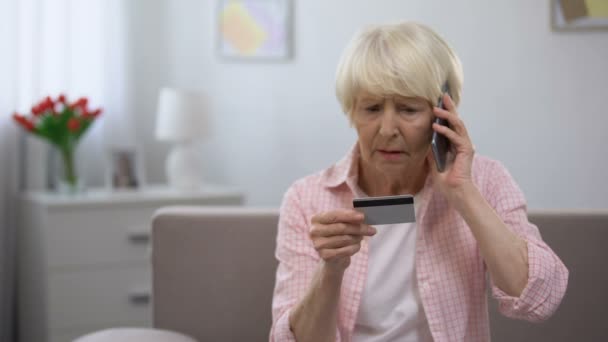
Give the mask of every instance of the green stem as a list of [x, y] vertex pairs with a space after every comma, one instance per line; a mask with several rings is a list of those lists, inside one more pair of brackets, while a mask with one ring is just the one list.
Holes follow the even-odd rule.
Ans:
[[76, 186], [77, 176], [75, 172], [74, 161], [74, 149], [69, 147], [62, 147], [61, 150], [62, 157], [64, 165], [64, 173], [65, 177], [64, 178], [66, 182], [72, 186]]

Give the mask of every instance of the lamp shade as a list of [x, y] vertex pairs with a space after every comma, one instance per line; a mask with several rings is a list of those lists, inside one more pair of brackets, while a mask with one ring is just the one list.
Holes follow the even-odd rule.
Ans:
[[158, 140], [179, 142], [184, 141], [199, 140], [205, 137], [207, 130], [207, 118], [203, 96], [200, 94], [186, 91], [166, 88], [160, 90], [155, 135]]

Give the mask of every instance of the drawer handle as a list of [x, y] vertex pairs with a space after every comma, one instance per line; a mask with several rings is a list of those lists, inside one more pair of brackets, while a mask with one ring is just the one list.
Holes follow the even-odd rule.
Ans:
[[150, 290], [132, 290], [129, 294], [129, 300], [132, 304], [139, 305], [146, 305], [150, 303], [151, 299], [151, 295]]
[[150, 238], [150, 233], [146, 230], [139, 228], [135, 228], [133, 229], [129, 229], [128, 234], [128, 238], [131, 243], [136, 244], [146, 244], [149, 242]]

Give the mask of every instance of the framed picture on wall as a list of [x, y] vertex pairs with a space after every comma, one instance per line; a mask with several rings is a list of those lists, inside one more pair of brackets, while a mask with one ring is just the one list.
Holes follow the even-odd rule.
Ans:
[[550, 0], [550, 4], [551, 26], [554, 31], [585, 31], [608, 30], [608, 0]]
[[110, 189], [115, 190], [120, 190], [137, 189], [142, 187], [144, 182], [143, 166], [141, 153], [135, 149], [127, 148], [112, 148], [108, 151], [107, 160], [107, 184]]
[[287, 60], [291, 58], [293, 53], [292, 30], [292, 0], [218, 0], [217, 25], [217, 46], [218, 52], [221, 58], [246, 61], [265, 60]]

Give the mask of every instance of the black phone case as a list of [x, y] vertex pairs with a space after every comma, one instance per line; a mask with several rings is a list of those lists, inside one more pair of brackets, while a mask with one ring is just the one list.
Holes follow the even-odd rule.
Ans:
[[[447, 162], [447, 154], [450, 147], [450, 143], [448, 139], [443, 135], [435, 131], [433, 131], [431, 143], [433, 154], [436, 164], [437, 168], [439, 172], [444, 172]], [[436, 106], [446, 110], [443, 100], [443, 94], [448, 93], [449, 95], [449, 89], [447, 81], [442, 88], [442, 94]], [[435, 118], [434, 121], [436, 123], [444, 126], [449, 127], [448, 121], [440, 118]]]

